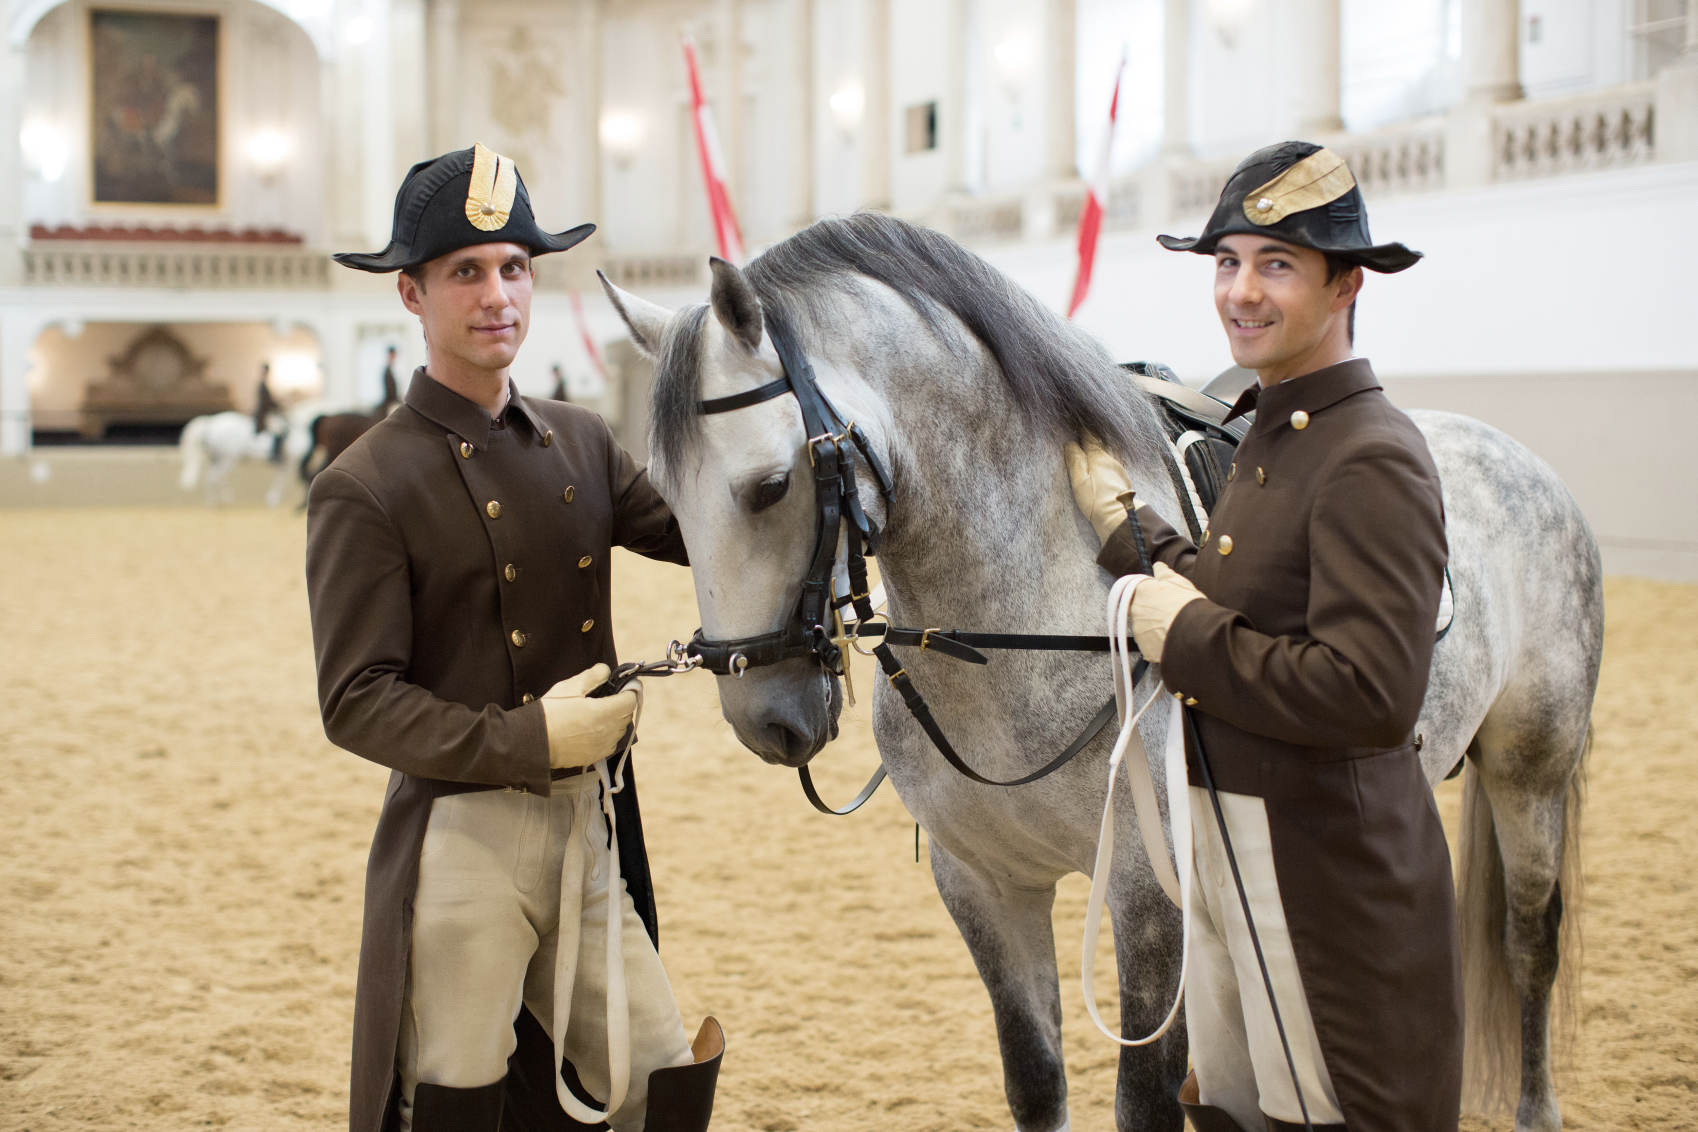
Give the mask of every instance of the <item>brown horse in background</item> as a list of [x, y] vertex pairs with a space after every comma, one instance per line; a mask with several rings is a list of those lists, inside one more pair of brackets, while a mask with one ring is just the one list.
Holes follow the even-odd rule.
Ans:
[[312, 480], [362, 435], [386, 416], [385, 412], [369, 413], [343, 412], [318, 415], [312, 419], [308, 429], [308, 447], [299, 464], [299, 472], [303, 485], [310, 489]]

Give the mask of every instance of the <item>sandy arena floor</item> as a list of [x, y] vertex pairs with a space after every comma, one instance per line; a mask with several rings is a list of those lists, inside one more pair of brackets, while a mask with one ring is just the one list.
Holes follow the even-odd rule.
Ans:
[[[0, 1130], [237, 1128], [276, 1131], [343, 1127], [362, 874], [386, 772], [329, 746], [318, 724], [302, 567], [303, 522], [292, 514], [182, 509], [0, 511], [0, 685], [7, 693], [0, 720]], [[729, 1037], [715, 1127], [733, 1132], [1008, 1129], [988, 999], [915, 851], [914, 827], [890, 789], [852, 819], [819, 817], [804, 803], [793, 773], [761, 765], [722, 723], [708, 677], [651, 684], [639, 757], [667, 962], [687, 1018], [718, 1013]], [[1582, 1022], [1576, 1053], [1558, 1081], [1570, 1129], [1698, 1129], [1698, 820], [1697, 587], [1617, 579], [1608, 584], [1609, 632], [1584, 828], [1586, 902]], [[1065, 885], [1056, 913], [1075, 1132], [1112, 1128], [1114, 1049], [1088, 1027], [1076, 980], [1085, 879]], [[685, 573], [624, 556], [614, 612], [625, 656], [654, 657], [697, 624]], [[819, 765], [822, 790], [846, 800], [876, 761], [863, 711]], [[1111, 1018], [1113, 983], [1105, 942], [1097, 976]], [[1503, 1117], [1464, 1122], [1469, 1132], [1510, 1128]], [[1454, 783], [1442, 791], [1448, 818], [1458, 799]]]

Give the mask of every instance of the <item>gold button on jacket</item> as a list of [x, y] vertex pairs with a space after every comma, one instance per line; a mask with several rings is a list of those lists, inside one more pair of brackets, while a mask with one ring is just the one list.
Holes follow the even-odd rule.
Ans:
[[586, 554], [579, 559], [577, 564], [580, 569], [588, 568], [592, 563], [592, 556]]
[[510, 634], [510, 639], [513, 645], [518, 648], [523, 648], [527, 641], [527, 637], [525, 633], [520, 630], [515, 629]]
[[486, 505], [485, 510], [491, 520], [500, 519], [502, 512], [502, 506], [499, 501], [490, 500]]

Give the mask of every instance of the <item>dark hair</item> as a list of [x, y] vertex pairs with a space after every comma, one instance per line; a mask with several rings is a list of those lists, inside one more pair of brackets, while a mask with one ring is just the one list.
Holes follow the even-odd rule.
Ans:
[[[1361, 266], [1357, 263], [1333, 253], [1323, 253], [1327, 270], [1326, 283], [1331, 284], [1352, 269]], [[1354, 340], [1354, 325], [1356, 309], [1354, 298], [1349, 308], [1347, 328], [1348, 340], [1353, 346]]]

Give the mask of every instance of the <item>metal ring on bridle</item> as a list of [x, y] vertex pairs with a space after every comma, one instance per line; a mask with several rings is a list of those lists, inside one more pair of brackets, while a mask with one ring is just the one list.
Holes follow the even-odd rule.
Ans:
[[728, 660], [728, 668], [733, 678], [742, 679], [749, 666], [749, 660], [745, 654], [738, 652], [731, 655]]
[[875, 611], [870, 617], [855, 621], [854, 629], [850, 636], [850, 645], [857, 652], [864, 656], [874, 657], [876, 653], [860, 646], [859, 639], [864, 627], [870, 622], [876, 619], [883, 621], [888, 630], [890, 623], [888, 615], [882, 611]]

